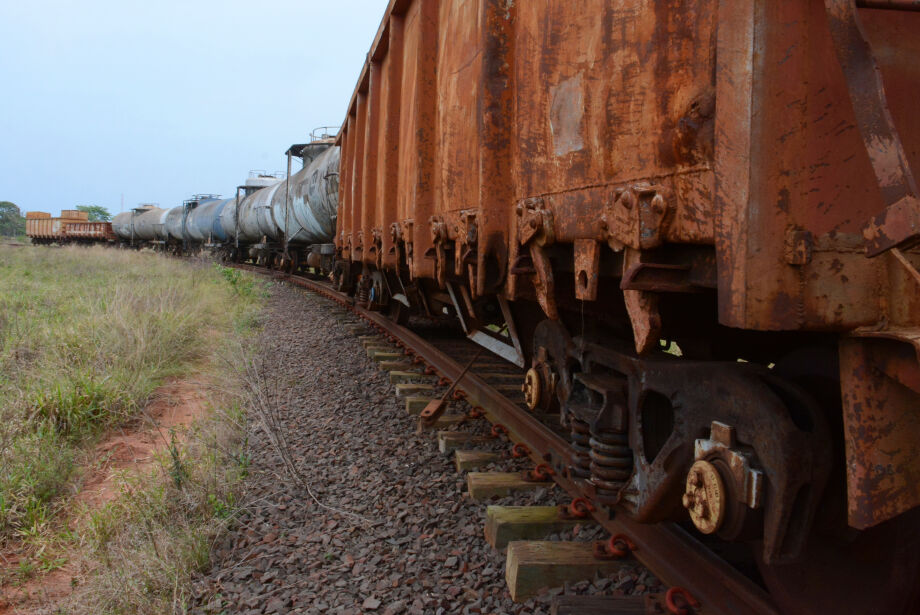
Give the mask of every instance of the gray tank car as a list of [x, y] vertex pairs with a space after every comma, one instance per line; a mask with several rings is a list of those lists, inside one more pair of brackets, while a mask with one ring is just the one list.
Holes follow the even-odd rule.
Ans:
[[204, 247], [219, 251], [222, 257], [284, 266], [296, 270], [303, 263], [323, 272], [331, 268], [334, 252], [333, 241], [337, 218], [340, 150], [332, 138], [323, 135], [310, 143], [292, 146], [286, 153], [303, 159], [303, 169], [283, 179], [260, 172], [253, 172], [234, 198], [220, 199], [215, 195], [197, 195], [180, 206], [169, 209], [145, 207], [116, 216], [112, 223], [116, 235], [123, 240], [178, 252], [197, 251]]
[[148, 242], [166, 239], [165, 218], [169, 211], [151, 204], [145, 204], [126, 212], [119, 213], [113, 218], [112, 223], [113, 230], [118, 238], [124, 242], [134, 242], [137, 246]]

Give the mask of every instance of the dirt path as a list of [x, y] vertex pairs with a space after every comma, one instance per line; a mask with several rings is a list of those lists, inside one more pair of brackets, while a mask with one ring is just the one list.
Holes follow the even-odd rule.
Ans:
[[[155, 469], [157, 455], [168, 447], [174, 436], [177, 443], [183, 442], [189, 427], [207, 412], [206, 384], [193, 378], [173, 380], [156, 389], [139, 419], [106, 435], [94, 448], [87, 463], [81, 468], [82, 484], [65, 508], [71, 514], [65, 522], [71, 530], [78, 530], [87, 520], [88, 514], [99, 509], [119, 495], [120, 476], [127, 473], [141, 475]], [[22, 583], [11, 581], [0, 587], [0, 615], [33, 615], [53, 611], [54, 605], [70, 595], [75, 581], [79, 580], [90, 565], [77, 549], [53, 554], [50, 559], [67, 561], [62, 566], [43, 573], [39, 571]], [[16, 578], [24, 564], [35, 558], [19, 545], [0, 553], [0, 579]]]

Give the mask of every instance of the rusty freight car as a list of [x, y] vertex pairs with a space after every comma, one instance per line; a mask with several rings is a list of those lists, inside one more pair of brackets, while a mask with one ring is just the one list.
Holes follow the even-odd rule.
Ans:
[[111, 222], [95, 221], [83, 221], [81, 222], [72, 222], [65, 224], [65, 233], [68, 243], [81, 243], [85, 244], [114, 242], [116, 238]]
[[26, 233], [33, 244], [50, 244], [81, 243], [85, 244], [114, 242], [116, 238], [110, 222], [89, 221], [87, 212], [76, 210], [63, 210], [60, 217], [52, 217], [49, 213], [41, 212], [26, 212]]
[[88, 213], [77, 210], [62, 210], [60, 217], [53, 217], [49, 214], [44, 212], [26, 212], [26, 233], [33, 243], [44, 244], [65, 242], [67, 238], [66, 231], [66, 225], [88, 221]]
[[[750, 545], [764, 581], [786, 612], [825, 613], [836, 603], [860, 613], [904, 612], [917, 601], [920, 482], [920, 251], [920, 203], [912, 170], [920, 168], [920, 18], [917, 1], [787, 0], [551, 1], [547, 0], [392, 0], [375, 38], [340, 132], [341, 186], [336, 238], [338, 286], [396, 313], [456, 314], [470, 338], [530, 370], [527, 376], [528, 403], [536, 413], [559, 412], [570, 442], [545, 441], [544, 456], [598, 505], [641, 522], [691, 521], [699, 533]], [[702, 505], [702, 483], [717, 486], [724, 510]], [[663, 347], [680, 348], [680, 359], [661, 352]]]

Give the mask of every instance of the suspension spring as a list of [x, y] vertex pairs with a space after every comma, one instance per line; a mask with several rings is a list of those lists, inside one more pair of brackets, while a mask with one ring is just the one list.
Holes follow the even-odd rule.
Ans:
[[574, 451], [571, 472], [573, 476], [586, 479], [591, 477], [591, 462], [590, 431], [588, 423], [579, 419], [572, 415], [569, 420], [571, 431], [571, 440]]
[[615, 500], [619, 492], [631, 475], [633, 463], [633, 454], [628, 444], [628, 434], [611, 431], [591, 432], [590, 441], [590, 465], [591, 481], [596, 487], [600, 498], [611, 498]]
[[360, 284], [357, 290], [355, 299], [357, 304], [366, 304], [369, 299], [369, 289], [365, 284]]

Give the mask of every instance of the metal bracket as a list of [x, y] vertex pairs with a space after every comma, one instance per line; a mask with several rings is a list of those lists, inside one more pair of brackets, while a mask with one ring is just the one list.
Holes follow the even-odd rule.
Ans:
[[673, 213], [669, 198], [670, 192], [665, 186], [643, 182], [616, 190], [616, 200], [606, 205], [598, 223], [600, 239], [606, 241], [612, 250], [619, 253], [626, 247], [637, 249], [650, 249], [661, 245], [664, 235]]
[[763, 504], [765, 479], [763, 472], [752, 467], [750, 455], [738, 450], [735, 440], [735, 428], [719, 421], [713, 421], [711, 425], [711, 431], [709, 439], [695, 439], [695, 460], [705, 460], [718, 455], [726, 463], [738, 488], [738, 499], [752, 509], [760, 508]]
[[538, 302], [548, 318], [557, 321], [559, 317], [555, 296], [555, 286], [551, 262], [544, 248], [555, 241], [553, 212], [545, 208], [544, 199], [529, 199], [517, 205], [516, 212], [519, 218], [518, 229], [518, 239], [521, 246], [528, 246], [535, 276], [533, 282]]
[[431, 251], [426, 253], [426, 257], [434, 258], [435, 262], [435, 277], [440, 288], [445, 288], [447, 263], [446, 262], [446, 242], [449, 241], [449, 234], [447, 225], [443, 218], [439, 216], [432, 216], [429, 221], [432, 242], [433, 246]]
[[413, 262], [414, 256], [414, 242], [413, 235], [414, 219], [410, 219], [402, 220], [401, 225], [402, 236], [404, 239], [406, 264], [410, 273], [410, 280], [414, 278], [414, 266]]
[[372, 229], [372, 244], [370, 251], [375, 253], [375, 258], [377, 269], [382, 269], [382, 260], [383, 256], [382, 243], [383, 228], [376, 227]]
[[[662, 322], [658, 308], [659, 299], [657, 293], [640, 290], [623, 290], [624, 301], [629, 315], [634, 336], [636, 352], [641, 355], [646, 353], [657, 347], [661, 334]], [[624, 254], [623, 271], [623, 279], [628, 279], [631, 267], [639, 262], [641, 254], [638, 250], [626, 249]]]
[[597, 296], [600, 256], [600, 243], [592, 239], [576, 239], [574, 243], [575, 283], [576, 298], [585, 301], [595, 301]]
[[867, 256], [874, 257], [894, 247], [909, 247], [920, 240], [920, 203], [917, 186], [887, 102], [882, 75], [871, 47], [863, 32], [855, 0], [824, 0], [831, 34], [837, 56], [843, 70], [857, 124], [863, 139], [886, 209], [867, 223], [863, 231]]

